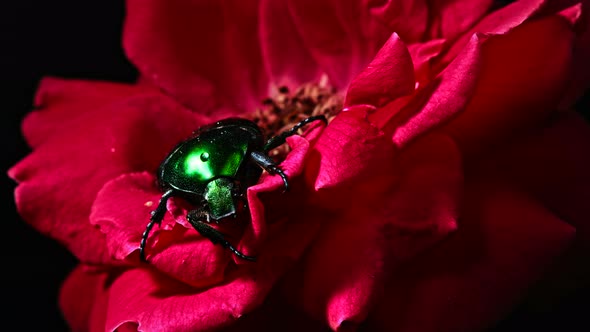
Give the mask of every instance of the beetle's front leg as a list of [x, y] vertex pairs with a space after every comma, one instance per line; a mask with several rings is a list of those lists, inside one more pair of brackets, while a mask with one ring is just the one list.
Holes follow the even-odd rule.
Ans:
[[140, 261], [147, 262], [145, 254], [145, 248], [149, 234], [155, 223], [156, 223], [160, 226], [166, 211], [166, 204], [168, 199], [174, 195], [174, 190], [170, 189], [163, 194], [159, 201], [158, 205], [155, 210], [152, 211], [149, 223], [147, 225], [145, 230], [142, 235], [140, 243]]
[[253, 151], [250, 155], [251, 159], [258, 165], [268, 172], [269, 174], [273, 175], [277, 174], [280, 175], [284, 183], [285, 191], [288, 191], [289, 187], [287, 175], [283, 171], [272, 159], [262, 152], [257, 151]]
[[246, 255], [242, 253], [232, 246], [229, 241], [226, 240], [224, 235], [220, 232], [203, 221], [208, 221], [209, 216], [206, 210], [202, 208], [189, 211], [186, 217], [189, 222], [195, 229], [199, 234], [208, 239], [214, 244], [220, 244], [224, 247], [229, 249], [237, 256], [240, 258], [251, 261], [256, 261], [256, 257]]

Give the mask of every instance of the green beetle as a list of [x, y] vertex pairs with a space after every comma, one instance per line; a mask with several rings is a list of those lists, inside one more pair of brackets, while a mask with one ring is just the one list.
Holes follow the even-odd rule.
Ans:
[[207, 224], [212, 221], [217, 222], [224, 218], [236, 216], [237, 211], [236, 206], [238, 202], [246, 203], [245, 194], [247, 188], [257, 183], [264, 168], [270, 175], [279, 175], [282, 179], [286, 190], [288, 190], [288, 180], [286, 175], [268, 155], [269, 151], [285, 143], [287, 137], [294, 135], [300, 128], [313, 121], [320, 120], [327, 124], [326, 118], [322, 115], [308, 117], [289, 130], [265, 142], [261, 129], [253, 122], [245, 119], [235, 118], [225, 119], [199, 129], [191, 137], [177, 145], [162, 162], [157, 173], [158, 183], [164, 192], [146, 227], [140, 242], [140, 260], [146, 261], [145, 250], [147, 239], [151, 230], [155, 224], [160, 225], [166, 211], [166, 201], [175, 195], [198, 207], [187, 213], [186, 219], [200, 234], [213, 242], [231, 250], [237, 256], [245, 260], [256, 261], [255, 257], [246, 255], [237, 250], [219, 231]]

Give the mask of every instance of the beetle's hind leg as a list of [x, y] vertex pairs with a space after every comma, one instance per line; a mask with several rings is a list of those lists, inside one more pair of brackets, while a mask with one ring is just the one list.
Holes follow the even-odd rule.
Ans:
[[219, 244], [226, 248], [230, 250], [237, 256], [242, 259], [250, 261], [256, 261], [256, 257], [246, 255], [242, 253], [234, 247], [232, 246], [230, 242], [226, 240], [224, 235], [220, 232], [203, 221], [208, 220], [209, 215], [205, 209], [202, 208], [189, 211], [186, 217], [189, 222], [195, 229], [199, 234], [208, 239], [214, 244]]
[[140, 261], [147, 262], [145, 254], [145, 249], [148, 237], [151, 230], [156, 223], [160, 225], [165, 214], [166, 210], [166, 203], [168, 199], [174, 195], [174, 190], [170, 189], [163, 194], [159, 201], [158, 205], [155, 210], [152, 211], [149, 223], [147, 225], [145, 230], [142, 235], [140, 243]]
[[264, 151], [267, 152], [285, 143], [287, 137], [295, 135], [299, 129], [308, 124], [314, 121], [319, 121], [317, 120], [323, 121], [326, 125], [328, 122], [324, 115], [317, 115], [315, 116], [311, 116], [305, 119], [298, 123], [290, 129], [274, 137], [270, 138], [267, 142], [264, 147]]

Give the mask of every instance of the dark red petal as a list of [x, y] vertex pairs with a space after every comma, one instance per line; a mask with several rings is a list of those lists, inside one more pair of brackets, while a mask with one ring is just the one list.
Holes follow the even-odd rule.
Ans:
[[316, 317], [325, 319], [334, 330], [356, 325], [363, 322], [375, 301], [380, 298], [386, 273], [391, 270], [393, 264], [405, 261], [426, 250], [455, 230], [462, 182], [461, 163], [458, 152], [452, 141], [446, 137], [430, 136], [416, 142], [400, 155], [396, 171], [400, 177], [399, 182], [389, 187], [388, 191], [380, 193], [366, 192], [357, 186], [350, 191], [354, 196], [349, 204], [341, 205], [340, 213], [325, 220], [321, 231], [309, 252], [305, 263], [303, 300], [306, 309]]
[[571, 60], [572, 34], [570, 26], [563, 18], [555, 16], [540, 20], [529, 22], [502, 36], [491, 37], [484, 45], [482, 51], [481, 72], [473, 98], [463, 113], [451, 122], [446, 129], [457, 141], [463, 152], [469, 155], [508, 138], [537, 125], [553, 112], [561, 99], [569, 74]]
[[146, 170], [155, 171], [161, 161], [171, 148], [201, 123], [195, 116], [164, 96], [156, 93], [148, 93], [120, 100], [98, 109], [84, 109], [82, 114], [69, 123], [67, 130], [56, 131], [42, 144], [9, 171], [9, 175], [19, 183], [15, 193], [17, 206], [24, 219], [40, 231], [60, 241], [75, 255], [84, 262], [97, 263], [109, 261], [104, 235], [89, 222], [90, 209], [97, 193], [107, 181], [123, 173]]
[[[455, 235], [407, 265], [400, 267], [388, 282], [382, 302], [371, 319], [374, 328], [379, 330], [423, 332], [430, 331], [477, 331], [488, 327], [503, 317], [523, 298], [529, 288], [542, 274], [554, 259], [568, 247], [574, 236], [574, 230], [528, 196], [496, 183], [468, 186], [465, 195], [465, 208], [458, 230]], [[479, 174], [481, 179], [487, 178], [486, 174]]]
[[[138, 263], [138, 257], [137, 253], [142, 235], [146, 228], [151, 212], [155, 208], [162, 193], [157, 189], [155, 177], [149, 173], [138, 173], [124, 174], [106, 183], [99, 192], [93, 205], [90, 217], [90, 223], [99, 227], [106, 237], [109, 252], [116, 260], [126, 260], [131, 253], [135, 254], [131, 259]], [[164, 273], [177, 279], [194, 286], [210, 286], [223, 281], [224, 272], [230, 257], [228, 252], [223, 248], [200, 236], [193, 230], [188, 233], [183, 226], [175, 225], [172, 215], [167, 213], [163, 222], [161, 231], [156, 225], [147, 244], [146, 252], [151, 264]]]
[[551, 122], [544, 126], [538, 128], [528, 136], [521, 139], [510, 146], [490, 156], [487, 167], [505, 173], [516, 183], [520, 184], [552, 211], [576, 227], [578, 242], [586, 249], [590, 244], [590, 206], [587, 201], [590, 196], [590, 155], [590, 126], [580, 116], [570, 113], [565, 113], [553, 118]]
[[480, 51], [483, 41], [478, 35], [474, 35], [463, 51], [456, 57], [442, 73], [426, 86], [419, 87], [412, 101], [399, 113], [388, 110], [388, 105], [376, 113], [380, 114], [393, 115], [391, 119], [383, 130], [389, 133], [393, 133], [392, 140], [397, 146], [402, 147], [418, 136], [444, 123], [463, 110], [472, 96], [480, 65]]
[[223, 117], [253, 110], [268, 94], [268, 80], [262, 60], [258, 31], [259, 17], [257, 2], [228, 3], [208, 0], [194, 1], [128, 0], [127, 5], [127, 15], [124, 32], [124, 47], [129, 58], [138, 68], [142, 74], [175, 98], [195, 111], [204, 114], [215, 113], [215, 117]]
[[408, 46], [408, 50], [410, 53], [413, 63], [415, 75], [414, 73], [416, 82], [421, 85], [427, 83], [431, 78], [431, 60], [440, 54], [444, 47], [446, 42], [446, 39], [435, 39], [425, 42], [412, 44]]
[[572, 65], [575, 69], [572, 74], [573, 76], [560, 105], [560, 109], [568, 109], [584, 95], [590, 87], [590, 66], [587, 60], [590, 58], [590, 1], [586, 0], [580, 5], [577, 5], [567, 9], [559, 14], [569, 17], [571, 22], [574, 22], [574, 30], [576, 34], [574, 42]]
[[351, 82], [347, 92], [344, 107], [361, 104], [368, 104], [377, 107], [381, 106], [401, 96], [411, 94], [414, 90], [414, 70], [411, 57], [407, 49], [404, 44], [394, 32], [368, 66], [357, 76]]
[[456, 145], [449, 137], [433, 134], [418, 140], [400, 154], [399, 169], [399, 182], [374, 209], [381, 214], [381, 218], [385, 223], [390, 259], [397, 263], [410, 259], [429, 248], [456, 230], [462, 201], [463, 181], [462, 159]]
[[108, 297], [107, 291], [104, 287], [108, 276], [106, 273], [98, 273], [88, 272], [85, 265], [78, 265], [70, 274], [65, 281], [61, 288], [59, 296], [59, 305], [63, 315], [72, 331], [86, 331], [95, 332], [104, 331], [105, 325], [106, 304]]
[[326, 325], [321, 322], [314, 320], [298, 308], [287, 302], [273, 291], [262, 307], [249, 314], [243, 316], [232, 325], [221, 331], [226, 332], [261, 331], [299, 332], [303, 331], [310, 332], [329, 332], [331, 331]]
[[367, 9], [367, 5], [363, 2], [339, 1], [288, 0], [288, 6], [294, 23], [304, 44], [324, 72], [328, 75], [330, 84], [343, 91], [352, 79], [363, 70], [392, 32], [373, 18]]
[[522, 1], [516, 1], [488, 14], [480, 21], [456, 40], [448, 51], [447, 51], [439, 62], [438, 67], [443, 68], [459, 54], [466, 44], [470, 42], [473, 34], [478, 33], [484, 35], [491, 35], [504, 34], [517, 27], [534, 15], [544, 6], [547, 0], [526, 0]]

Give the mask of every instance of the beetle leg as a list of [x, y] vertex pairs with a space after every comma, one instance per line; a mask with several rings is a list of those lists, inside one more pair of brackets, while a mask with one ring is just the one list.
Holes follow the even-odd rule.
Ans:
[[149, 234], [155, 223], [156, 224], [161, 225], [161, 222], [165, 214], [166, 210], [166, 203], [168, 199], [174, 195], [174, 190], [170, 189], [163, 194], [159, 201], [158, 205], [155, 210], [151, 211], [151, 215], [150, 220], [146, 227], [145, 231], [143, 232], [142, 237], [140, 243], [140, 261], [147, 262], [145, 254], [145, 248]]
[[290, 129], [274, 137], [270, 138], [267, 142], [264, 147], [264, 151], [267, 152], [285, 143], [287, 137], [291, 136], [296, 134], [299, 129], [308, 124], [314, 121], [321, 120], [327, 125], [327, 118], [323, 115], [317, 115], [315, 116], [311, 116], [303, 120]]
[[230, 242], [226, 240], [223, 234], [203, 221], [208, 219], [208, 213], [202, 208], [189, 211], [186, 217], [189, 222], [195, 229], [199, 234], [208, 239], [214, 244], [219, 244], [226, 248], [230, 250], [237, 256], [242, 259], [252, 261], [256, 261], [256, 257], [246, 255], [242, 253], [234, 247], [232, 246]]
[[273, 175], [277, 174], [280, 175], [284, 183], [285, 191], [288, 191], [289, 188], [288, 179], [286, 175], [280, 167], [269, 157], [265, 154], [261, 152], [257, 151], [253, 151], [250, 156], [254, 162], [268, 172], [269, 174]]

